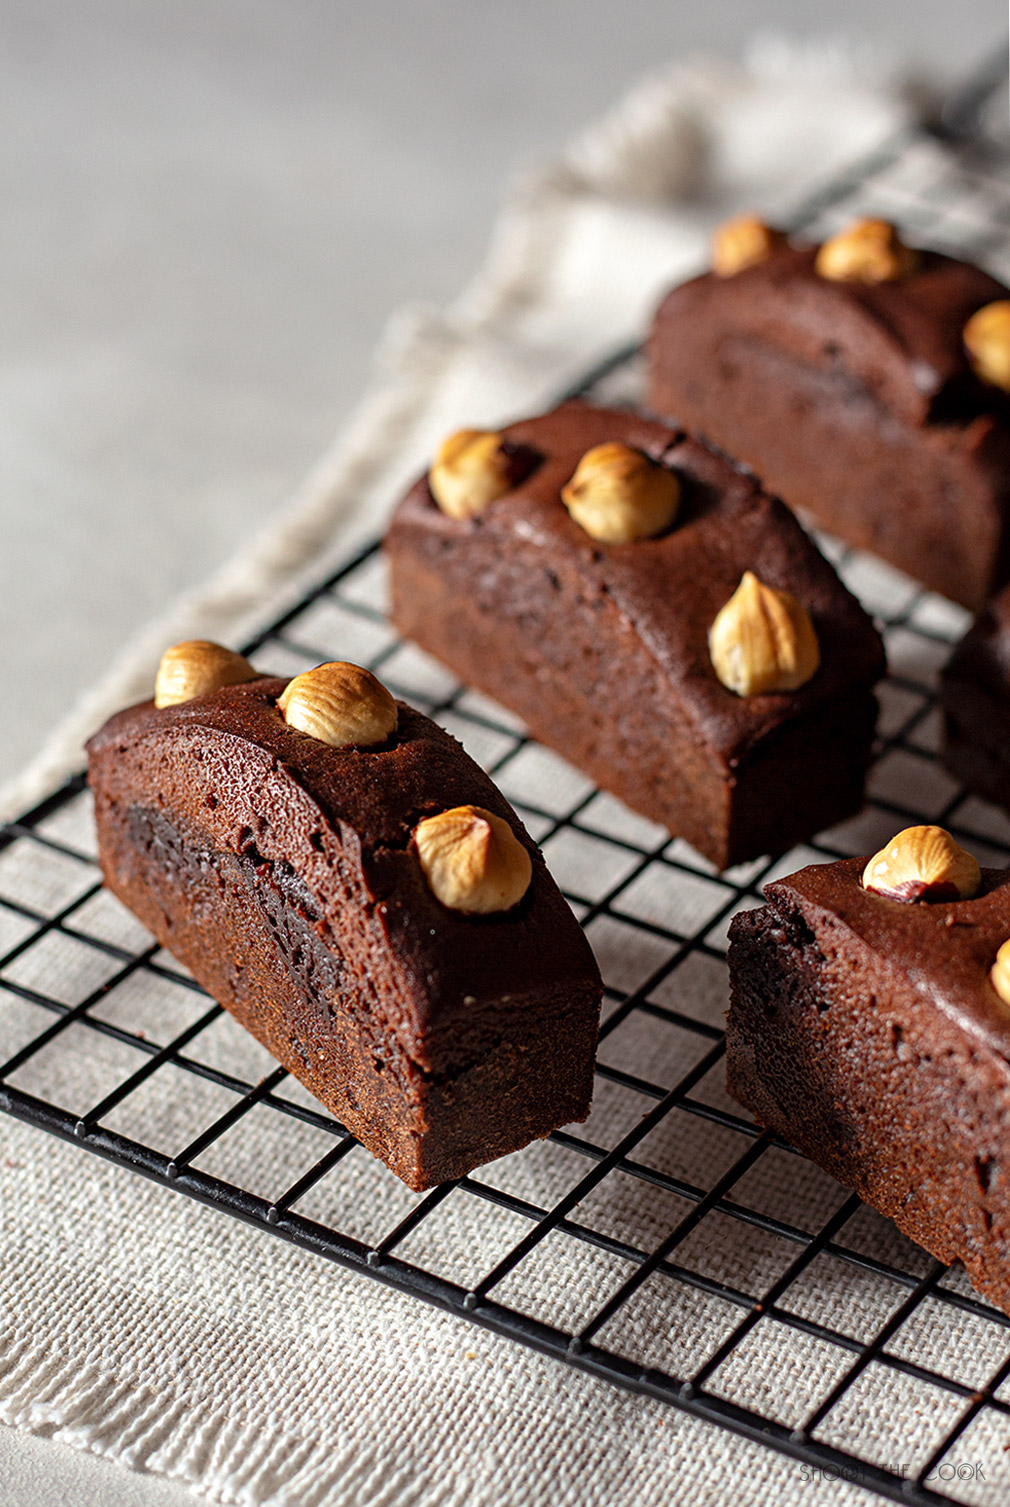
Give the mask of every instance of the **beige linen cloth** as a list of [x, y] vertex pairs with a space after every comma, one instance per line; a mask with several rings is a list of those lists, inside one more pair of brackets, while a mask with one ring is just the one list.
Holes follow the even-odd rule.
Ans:
[[[619, 1507], [688, 1503], [869, 1502], [858, 1486], [814, 1480], [802, 1466], [652, 1401], [620, 1391], [302, 1252], [16, 1123], [0, 1118], [0, 1420], [188, 1483], [209, 1501], [306, 1507], [452, 1507], [531, 1502]], [[112, 708], [147, 694], [163, 645], [195, 634], [238, 642], [378, 527], [398, 493], [447, 430], [534, 411], [591, 362], [641, 330], [663, 286], [697, 266], [711, 222], [739, 206], [785, 211], [814, 183], [885, 136], [905, 114], [899, 92], [823, 51], [805, 55], [769, 46], [745, 67], [676, 67], [649, 80], [556, 161], [526, 175], [511, 192], [486, 268], [451, 310], [410, 310], [394, 321], [372, 390], [351, 427], [272, 528], [212, 583], [146, 632], [3, 799], [8, 814], [40, 796], [80, 761], [80, 741]], [[622, 1274], [616, 1258], [556, 1235], [541, 1259], [522, 1263], [500, 1297], [550, 1322], [571, 1325], [592, 1313]], [[653, 1282], [621, 1318], [616, 1347], [683, 1375], [727, 1318], [717, 1303], [694, 1289]], [[795, 1421], [845, 1356], [791, 1331], [786, 1342], [739, 1356], [732, 1394], [755, 1408]], [[455, 1194], [403, 1255], [464, 1282], [480, 1274], [524, 1231], [495, 1209]], [[906, 1460], [937, 1419], [921, 1417], [921, 1392], [896, 1373], [861, 1408], [856, 1398], [832, 1438], [886, 1462]], [[360, 1149], [333, 1188], [320, 1183], [305, 1211], [368, 1239], [393, 1227], [414, 1199]], [[205, 1165], [268, 1195], [280, 1192], [292, 1152], [314, 1160], [319, 1132], [267, 1112], [244, 1120], [241, 1142]], [[133, 1128], [156, 1145], [181, 1145], [211, 1117], [198, 1082], [157, 1074]], [[95, 1101], [106, 1072], [115, 1080], [117, 1044], [86, 1033], [45, 1065], [47, 1089], [72, 1110]], [[757, 1232], [707, 1224], [696, 1257], [725, 1279], [760, 1292], [776, 1269]], [[629, 1185], [599, 1213], [612, 1231], [650, 1249], [678, 1216], [654, 1189]], [[24, 955], [18, 977], [72, 1002], [96, 986], [76, 948], [55, 940]], [[111, 1005], [132, 1027], [166, 1040], [181, 1007], [162, 980], [138, 972]], [[511, 1189], [549, 1208], [572, 1177], [561, 1149], [545, 1143], [507, 1161]], [[861, 1336], [881, 1321], [870, 1285], [850, 1293], [844, 1272], [810, 1295], [811, 1311]], [[979, 1338], [946, 1310], [936, 1332], [918, 1335], [916, 1358], [941, 1370], [978, 1355]], [[225, 1020], [206, 1033], [210, 1055], [255, 1080], [270, 1068], [259, 1048]], [[812, 1229], [842, 1194], [811, 1167], [790, 1188], [794, 1217]], [[41, 906], [60, 903], [65, 874], [19, 871], [17, 847], [0, 878], [5, 893], [22, 884]], [[28, 1004], [0, 1006], [0, 1053], [5, 1057], [38, 1027]], [[684, 1175], [719, 1153], [700, 1120], [686, 1145], [666, 1148]], [[103, 897], [92, 919], [114, 937], [134, 937], [135, 924]], [[620, 1133], [621, 1097], [603, 1093], [593, 1114], [601, 1138]], [[718, 1022], [726, 988], [720, 976], [697, 979], [699, 1007]], [[86, 800], [82, 797], [61, 830], [87, 842]]]

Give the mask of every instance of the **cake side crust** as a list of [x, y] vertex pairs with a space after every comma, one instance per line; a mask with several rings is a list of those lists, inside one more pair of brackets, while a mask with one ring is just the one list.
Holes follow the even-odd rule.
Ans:
[[780, 893], [775, 903], [734, 918], [730, 936], [731, 1003], [727, 1027], [727, 1068], [730, 1093], [769, 1127], [899, 1225], [902, 1231], [946, 1263], [960, 1258], [977, 1288], [1010, 1312], [1010, 1221], [1005, 1200], [1010, 1181], [1010, 1070], [1006, 1058], [934, 1007], [918, 985], [829, 911]]

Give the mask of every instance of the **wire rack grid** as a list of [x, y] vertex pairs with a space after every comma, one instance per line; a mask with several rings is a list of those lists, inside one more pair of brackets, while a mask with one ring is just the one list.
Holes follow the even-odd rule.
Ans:
[[[0, 1109], [282, 1238], [610, 1382], [644, 1393], [793, 1456], [810, 1471], [851, 1480], [900, 1501], [988, 1501], [1010, 1434], [1010, 1320], [782, 1142], [758, 1129], [726, 1096], [722, 1079], [726, 928], [737, 910], [760, 903], [762, 883], [806, 863], [871, 851], [902, 824], [941, 821], [988, 864], [1010, 864], [1010, 822], [954, 785], [937, 760], [936, 674], [966, 615], [875, 561], [823, 539], [842, 576], [883, 625], [890, 661], [867, 811], [782, 859], [745, 865], [720, 876], [680, 841], [632, 814], [526, 736], [514, 719], [395, 636], [382, 614], [383, 570], [377, 542], [355, 556], [245, 646], [263, 669], [287, 675], [329, 658], [355, 658], [457, 735], [517, 806], [594, 944], [607, 984], [592, 1118], [427, 1195], [410, 1195], [281, 1069], [275, 1067], [101, 889], [83, 774], [0, 834]], [[910, 131], [816, 196], [801, 219], [816, 234], [854, 212], [886, 214], [916, 238], [1010, 270], [1010, 187], [974, 142], [954, 148]], [[579, 391], [607, 401], [635, 400], [640, 378], [635, 353], [624, 351], [586, 379]], [[85, 1102], [68, 1102], [67, 1058], [94, 1061], [93, 1090]], [[889, 1434], [881, 1418], [916, 1417], [913, 1433]], [[148, 1022], [141, 1000], [155, 991], [158, 1005]]]

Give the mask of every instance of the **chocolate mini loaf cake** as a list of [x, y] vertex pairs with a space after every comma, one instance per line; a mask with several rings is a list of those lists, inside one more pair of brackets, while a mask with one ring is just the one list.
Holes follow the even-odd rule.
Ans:
[[496, 433], [465, 431], [447, 441], [435, 463], [399, 506], [385, 541], [392, 582], [392, 617], [400, 631], [524, 719], [532, 734], [640, 812], [683, 837], [720, 868], [795, 844], [860, 809], [877, 712], [873, 688], [885, 665], [878, 632], [789, 511], [708, 446], [669, 426], [628, 413], [574, 402]]
[[952, 774], [974, 792], [1010, 813], [1010, 588], [1006, 588], [990, 603], [961, 640], [941, 674], [940, 696], [943, 713], [942, 759]]
[[1010, 295], [1002, 283], [963, 261], [903, 246], [891, 225], [874, 219], [858, 222], [820, 246], [794, 246], [761, 222], [744, 216], [717, 235], [713, 270], [671, 291], [659, 308], [648, 345], [650, 407], [704, 434], [750, 467], [790, 505], [808, 510], [823, 526], [859, 547], [870, 550], [932, 588], [976, 611], [1010, 575]]
[[215, 645], [181, 644], [164, 659], [155, 699], [113, 716], [87, 746], [102, 866], [108, 886], [200, 982], [371, 1151], [415, 1190], [455, 1178], [589, 1113], [602, 986], [588, 942], [520, 821], [492, 783], [452, 737], [388, 692], [369, 672], [347, 664], [324, 665], [291, 681], [260, 677], [243, 659]]
[[1010, 871], [983, 869], [939, 827], [920, 827], [903, 831], [877, 856], [810, 867], [765, 887], [767, 906], [736, 916], [730, 930], [731, 1006], [726, 1030], [729, 1091], [768, 1128], [778, 1133], [884, 1214], [943, 1262], [960, 1260], [977, 1289], [1010, 1313]]

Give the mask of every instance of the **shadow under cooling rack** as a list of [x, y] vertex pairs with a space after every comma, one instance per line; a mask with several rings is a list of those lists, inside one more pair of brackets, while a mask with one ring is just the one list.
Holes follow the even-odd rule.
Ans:
[[[0, 836], [0, 1109], [249, 1223], [600, 1378], [663, 1401], [899, 1501], [1000, 1501], [1008, 1480], [1002, 1441], [1010, 1439], [1010, 1320], [792, 1149], [759, 1130], [726, 1096], [722, 1073], [726, 927], [737, 910], [760, 903], [762, 883], [805, 863], [872, 851], [904, 823], [940, 821], [991, 865], [1010, 863], [1010, 823], [954, 785], [936, 757], [935, 673], [966, 624], [965, 614], [874, 560], [822, 539], [845, 580], [883, 625], [890, 663], [867, 811], [788, 856], [717, 874], [684, 844], [629, 811], [525, 735], [516, 720], [397, 637], [382, 614], [384, 575], [377, 543], [355, 556], [246, 646], [260, 668], [289, 675], [328, 658], [354, 658], [455, 734], [501, 786], [538, 842], [594, 946], [607, 985], [592, 1117], [425, 1196], [408, 1192], [251, 1040], [102, 889], [94, 857], [89, 794], [80, 775]], [[816, 197], [796, 224], [817, 234], [857, 211], [897, 219], [910, 236], [1010, 272], [1010, 195], [1004, 166], [911, 130]], [[637, 354], [627, 350], [587, 377], [578, 390], [607, 401], [635, 401], [639, 375]]]

